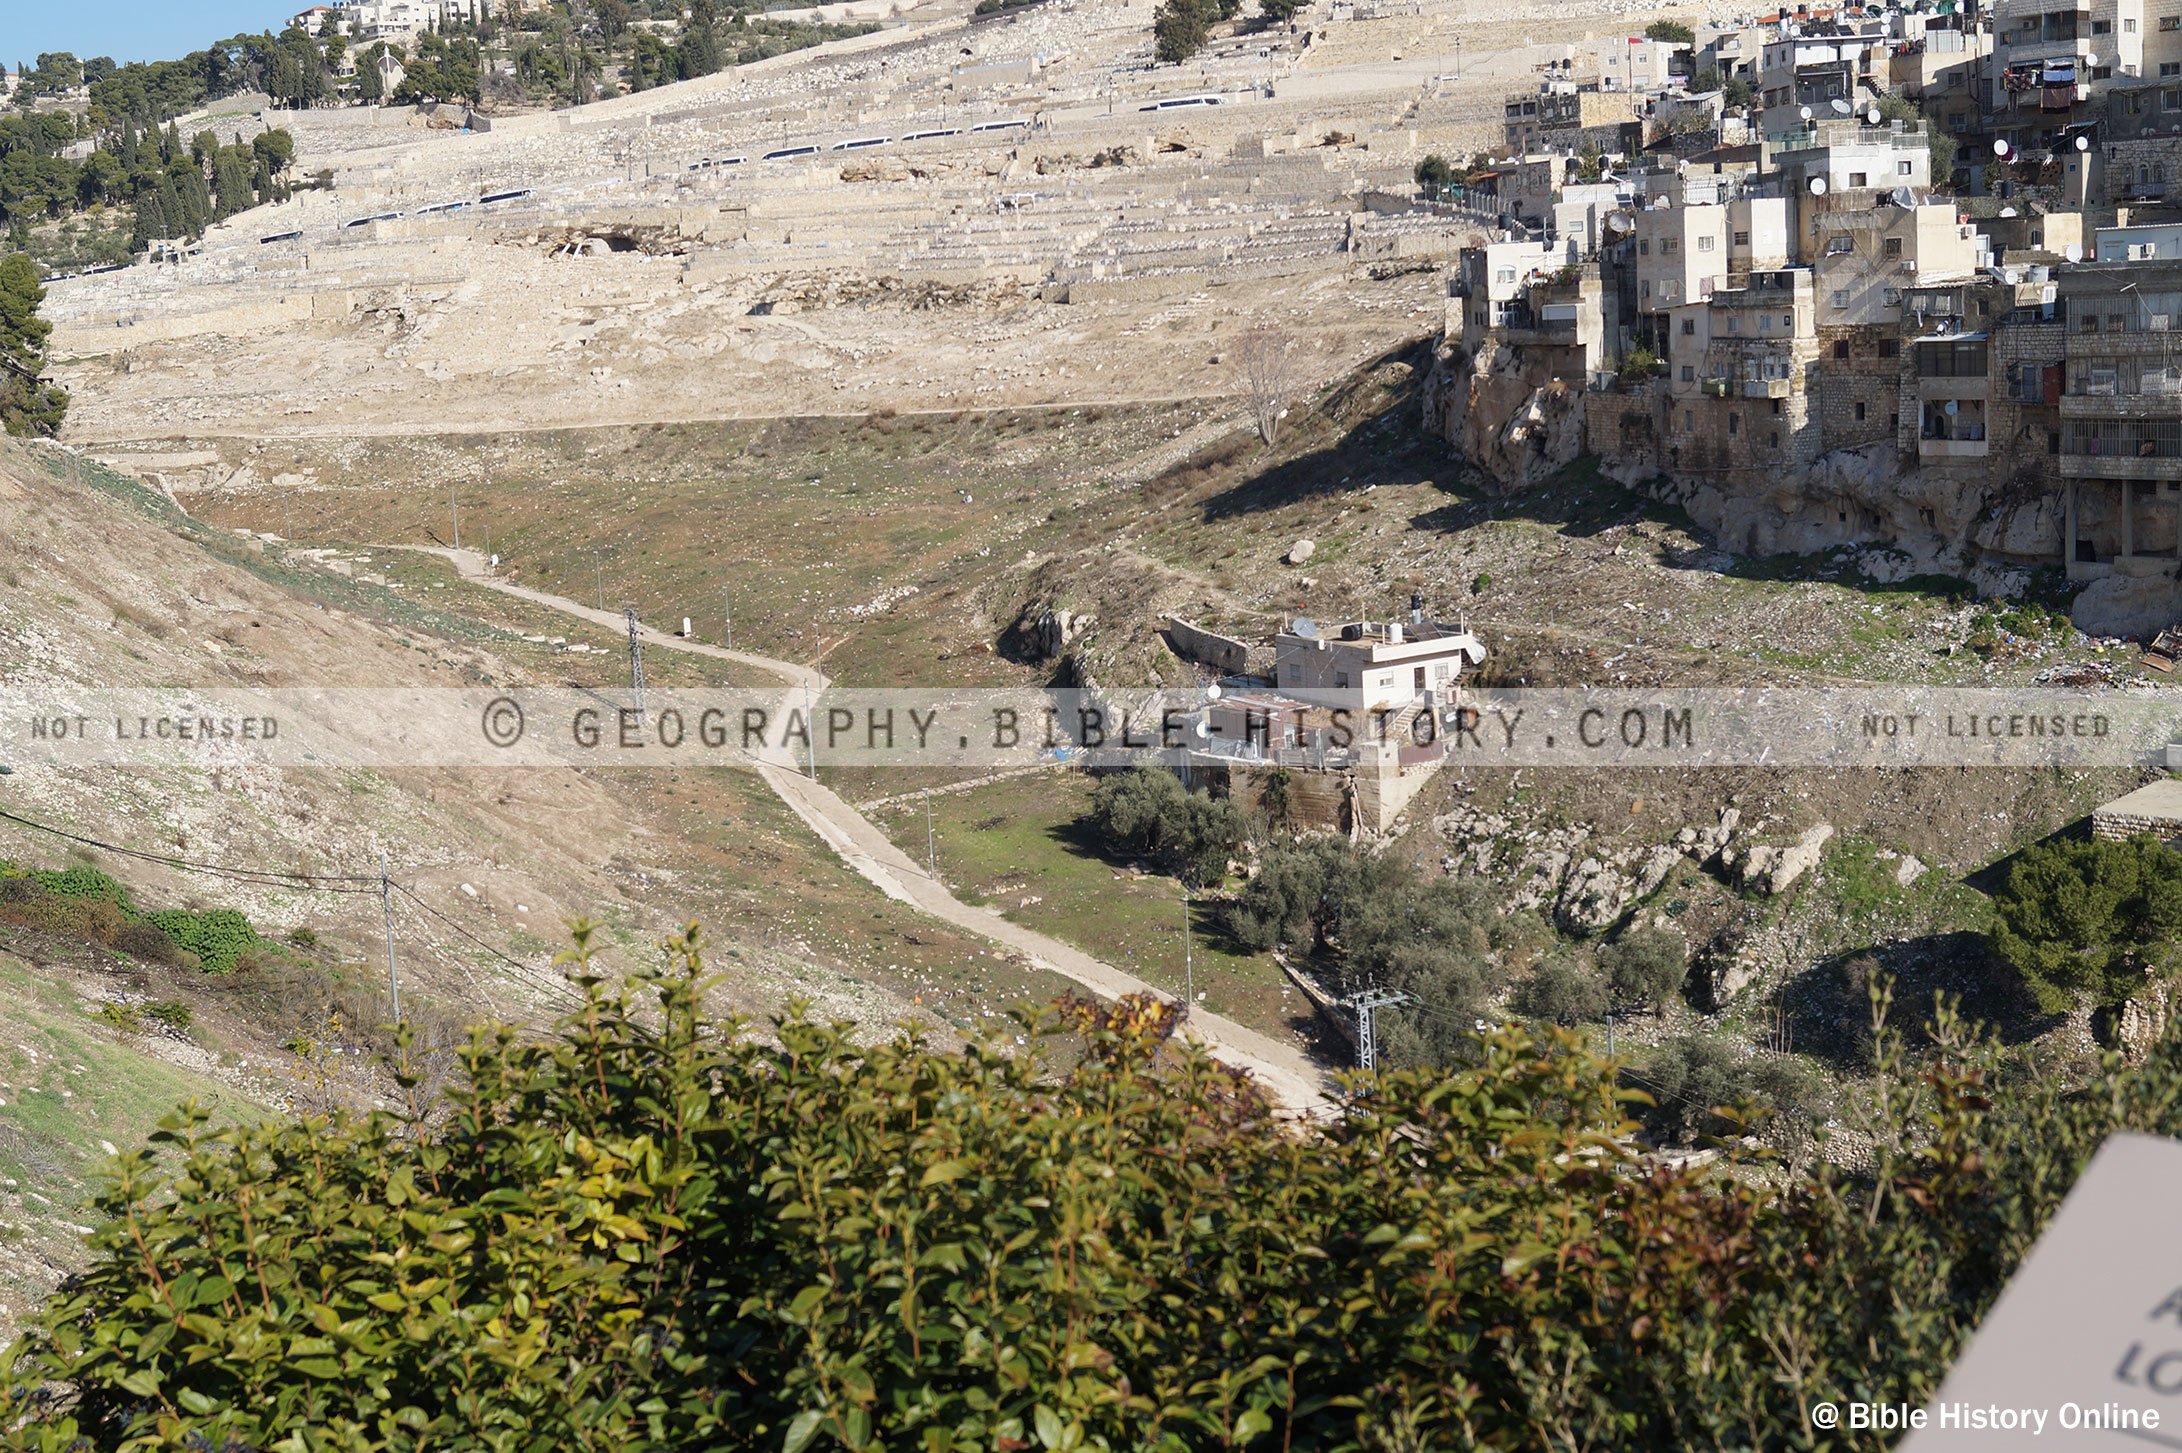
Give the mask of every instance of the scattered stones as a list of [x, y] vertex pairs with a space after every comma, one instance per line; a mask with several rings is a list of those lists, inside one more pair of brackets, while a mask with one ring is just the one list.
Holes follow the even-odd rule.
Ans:
[[1284, 558], [1287, 564], [1298, 566], [1308, 563], [1315, 554], [1316, 548], [1314, 540], [1305, 538], [1298, 540], [1292, 545]]

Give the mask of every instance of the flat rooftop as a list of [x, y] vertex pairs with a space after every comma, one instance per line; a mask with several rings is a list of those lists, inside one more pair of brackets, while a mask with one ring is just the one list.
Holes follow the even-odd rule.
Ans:
[[2094, 818], [2111, 816], [2141, 818], [2182, 823], [2182, 779], [2168, 778], [2149, 784], [2095, 809]]

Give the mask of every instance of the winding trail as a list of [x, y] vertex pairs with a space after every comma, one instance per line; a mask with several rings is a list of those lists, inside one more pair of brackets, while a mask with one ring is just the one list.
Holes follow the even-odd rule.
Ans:
[[[862, 814], [827, 787], [804, 774], [776, 748], [754, 756], [755, 768], [771, 790], [845, 863], [890, 898], [1017, 953], [1109, 1000], [1130, 994], [1165, 995], [1154, 986], [1068, 944], [960, 900]], [[1309, 1116], [1331, 1106], [1331, 1078], [1304, 1051], [1221, 1016], [1192, 1008], [1184, 1032], [1227, 1065], [1250, 1071], [1288, 1111]], [[435, 555], [452, 562], [464, 580], [612, 630], [624, 629], [624, 616], [491, 576], [480, 553], [437, 546], [390, 546]], [[639, 627], [645, 645], [739, 664], [781, 678], [790, 692], [823, 693], [831, 682], [811, 667], [690, 640]]]

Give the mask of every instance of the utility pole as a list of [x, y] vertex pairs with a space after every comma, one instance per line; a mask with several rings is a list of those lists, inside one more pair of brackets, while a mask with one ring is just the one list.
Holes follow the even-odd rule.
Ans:
[[459, 508], [455, 485], [450, 482], [450, 500], [451, 522], [454, 549], [460, 551], [459, 516]]
[[806, 681], [805, 686], [806, 708], [806, 732], [808, 763], [808, 775], [812, 781], [817, 781], [815, 749], [815, 709], [811, 685]]
[[398, 973], [396, 964], [391, 892], [391, 883], [385, 854], [382, 852], [380, 881], [387, 953], [388, 971], [394, 1018], [397, 1025], [401, 1022]]
[[733, 650], [732, 623], [732, 604], [731, 593], [728, 588], [723, 587], [723, 648]]
[[1196, 999], [1194, 992], [1193, 959], [1193, 939], [1190, 915], [1191, 904], [1188, 881], [1183, 882], [1182, 913], [1185, 948], [1185, 1001], [1187, 1009], [1193, 1010]]
[[1615, 1051], [1614, 1031], [1615, 1027], [1615, 1016], [1610, 1010], [1605, 1017], [1606, 1041], [1606, 1053], [1608, 1058], [1613, 1058]]
[[928, 788], [923, 791], [924, 804], [927, 820], [928, 876], [936, 882], [936, 840], [934, 828], [930, 792]]
[[603, 572], [602, 547], [594, 546], [590, 550], [594, 556], [597, 609], [603, 612]]
[[1358, 1047], [1358, 1070], [1367, 1073], [1376, 1070], [1378, 1062], [1376, 1038], [1376, 1011], [1412, 1002], [1412, 995], [1381, 990], [1374, 987], [1361, 992], [1350, 1001], [1357, 1017]]
[[645, 709], [645, 688], [638, 612], [635, 602], [624, 602], [624, 609], [627, 626], [630, 661], [632, 692], [636, 709], [641, 716]]

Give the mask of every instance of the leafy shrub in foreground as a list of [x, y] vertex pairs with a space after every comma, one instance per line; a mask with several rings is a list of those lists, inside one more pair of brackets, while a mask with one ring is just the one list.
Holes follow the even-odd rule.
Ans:
[[2030, 1075], [2008, 1114], [1993, 1112], [1983, 1054], [1943, 1025], [1941, 1058], [1921, 1077], [1886, 1048], [1887, 1108], [1868, 1177], [1823, 1170], [1776, 1191], [1632, 1161], [1612, 1072], [1560, 1035], [1497, 1034], [1461, 1074], [1382, 1076], [1326, 1130], [1280, 1123], [1245, 1082], [1171, 1039], [1174, 1009], [1146, 1001], [1066, 1008], [1078, 1055], [934, 1052], [907, 1035], [874, 1047], [790, 1014], [766, 1041], [700, 1015], [704, 983], [693, 929], [638, 1005], [573, 961], [585, 1004], [546, 1037], [481, 1031], [454, 1086], [431, 1112], [215, 1129], [191, 1110], [120, 1161], [88, 1268], [46, 1306], [0, 1366], [0, 1448], [681, 1449], [1258, 1449], [1877, 1448], [1874, 1435], [1812, 1430], [1804, 1410], [1815, 1399], [1921, 1401], [2099, 1140], [2114, 1125], [2182, 1129], [2182, 1072], [2172, 1046], [2085, 1096]]

